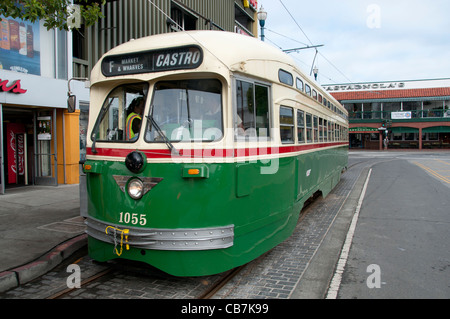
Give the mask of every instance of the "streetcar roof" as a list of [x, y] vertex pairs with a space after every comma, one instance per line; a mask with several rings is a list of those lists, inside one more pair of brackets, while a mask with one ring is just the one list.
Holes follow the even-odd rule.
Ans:
[[[216, 72], [219, 68], [226, 69], [226, 71], [246, 73], [263, 78], [269, 78], [267, 74], [267, 70], [260, 65], [256, 65], [250, 70], [246, 67], [253, 62], [274, 62], [273, 69], [271, 73], [278, 78], [278, 71], [283, 65], [288, 68], [289, 72], [295, 71], [294, 77], [299, 76], [319, 91], [337, 104], [339, 103], [318, 84], [303, 72], [300, 69], [295, 62], [289, 55], [274, 47], [256, 38], [235, 33], [223, 31], [187, 31], [183, 32], [175, 32], [150, 36], [130, 41], [114, 48], [104, 55], [96, 65], [91, 73], [91, 84], [109, 79], [117, 79], [122, 77], [114, 77], [112, 73], [108, 79], [102, 71], [102, 64], [105, 60], [113, 56], [124, 57], [128, 54], [143, 52], [155, 51], [190, 46], [200, 47], [204, 56], [203, 64], [195, 71], [206, 72]], [[147, 72], [135, 73], [135, 79], [142, 79], [146, 77]]]
[[[104, 55], [93, 71], [91, 80], [92, 84], [105, 78], [98, 66], [105, 57], [116, 55], [123, 55], [132, 53], [192, 45], [201, 47], [206, 57], [214, 58], [231, 70], [235, 65], [250, 60], [262, 60], [275, 61], [296, 67], [294, 60], [286, 54], [276, 48], [253, 37], [246, 36], [231, 32], [217, 31], [188, 31], [184, 32], [176, 32], [150, 36], [130, 41], [114, 48]], [[211, 62], [210, 58], [207, 63]]]

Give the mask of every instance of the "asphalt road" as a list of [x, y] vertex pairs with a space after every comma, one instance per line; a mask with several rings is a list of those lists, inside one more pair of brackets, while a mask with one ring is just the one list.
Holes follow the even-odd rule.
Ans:
[[372, 171], [356, 227], [337, 296], [340, 299], [365, 299], [436, 298], [450, 298], [450, 153], [421, 154], [417, 153], [381, 153], [353, 152], [350, 156], [351, 162], [370, 160]]

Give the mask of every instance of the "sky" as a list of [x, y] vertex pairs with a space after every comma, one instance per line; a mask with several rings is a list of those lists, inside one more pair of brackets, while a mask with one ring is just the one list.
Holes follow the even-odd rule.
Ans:
[[[263, 7], [268, 14], [265, 33], [267, 42], [284, 50], [314, 45], [325, 45], [319, 48], [315, 64], [319, 70], [318, 82], [322, 84], [398, 81], [426, 79], [450, 78], [450, 0], [316, 0], [312, 1], [300, 0], [259, 0], [258, 5]], [[316, 53], [315, 49], [309, 49], [290, 54], [302, 70], [309, 75]]]

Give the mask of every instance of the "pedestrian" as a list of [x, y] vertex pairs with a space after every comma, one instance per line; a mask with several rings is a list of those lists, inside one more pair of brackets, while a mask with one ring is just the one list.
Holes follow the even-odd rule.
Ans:
[[387, 150], [388, 149], [389, 141], [388, 137], [386, 136], [384, 140], [384, 149]]

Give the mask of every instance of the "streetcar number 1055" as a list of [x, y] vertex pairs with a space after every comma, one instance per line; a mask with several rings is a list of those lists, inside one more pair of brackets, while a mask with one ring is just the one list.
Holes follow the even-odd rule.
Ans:
[[129, 212], [123, 213], [122, 211], [119, 215], [119, 222], [122, 223], [128, 224], [145, 226], [147, 223], [147, 221], [146, 214], [128, 213]]

